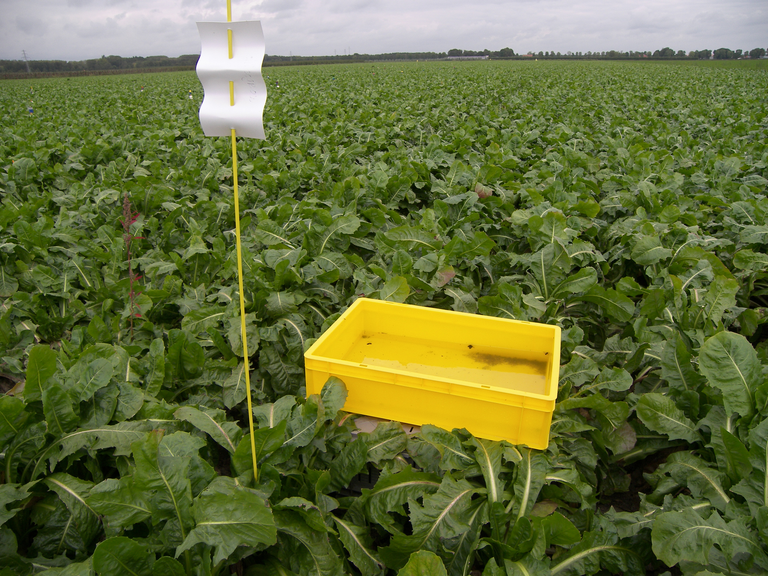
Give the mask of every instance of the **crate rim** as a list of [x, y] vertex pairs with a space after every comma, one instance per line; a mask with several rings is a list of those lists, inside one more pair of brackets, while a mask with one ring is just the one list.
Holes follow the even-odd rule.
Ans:
[[[315, 351], [333, 333], [333, 326], [338, 322], [344, 321], [357, 307], [363, 306], [362, 302], [371, 302], [375, 306], [392, 306], [400, 308], [417, 308], [437, 313], [487, 319], [496, 322], [552, 328], [555, 341], [559, 340], [561, 328], [555, 325], [455, 311], [381, 300], [359, 296], [321, 336], [320, 335], [304, 354], [305, 361], [324, 363], [336, 366], [344, 366], [355, 369], [364, 366], [366, 370], [370, 370], [382, 374], [394, 374], [409, 378], [418, 378], [413, 372], [391, 368], [385, 368], [373, 365], [363, 365], [359, 363], [317, 355]], [[541, 394], [510, 390], [505, 388], [430, 375], [429, 380], [471, 389], [492, 391], [506, 396], [528, 398], [539, 401], [555, 401], [558, 394], [558, 385], [552, 386], [549, 394]], [[559, 370], [560, 350], [557, 346], [554, 351], [553, 364], [556, 362]], [[412, 387], [417, 387], [406, 382], [397, 382], [397, 386]]]

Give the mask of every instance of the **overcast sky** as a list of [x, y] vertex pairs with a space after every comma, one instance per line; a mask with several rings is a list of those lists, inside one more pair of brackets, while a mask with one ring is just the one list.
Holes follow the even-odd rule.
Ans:
[[[232, 0], [233, 20], [261, 20], [269, 55], [319, 55], [429, 51], [444, 52], [452, 48], [474, 50], [512, 48], [519, 53], [546, 51], [651, 51], [668, 46], [676, 50], [768, 48], [768, 0], [259, 0]], [[0, 0], [0, 59], [20, 59], [24, 49], [30, 59], [80, 60], [115, 54], [124, 57], [158, 55], [176, 56], [197, 53], [201, 50], [195, 21], [226, 21], [226, 0]]]

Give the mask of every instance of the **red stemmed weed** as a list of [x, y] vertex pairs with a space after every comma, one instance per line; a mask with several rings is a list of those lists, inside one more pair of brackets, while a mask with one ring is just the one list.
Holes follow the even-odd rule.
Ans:
[[133, 340], [134, 326], [134, 318], [142, 317], [136, 302], [137, 291], [135, 285], [142, 277], [135, 272], [132, 266], [132, 256], [131, 247], [134, 240], [144, 239], [143, 237], [134, 235], [130, 229], [131, 225], [135, 223], [139, 216], [139, 212], [134, 212], [128, 195], [126, 191], [123, 200], [123, 209], [120, 221], [124, 231], [123, 239], [124, 238], [129, 274], [129, 303], [130, 333], [131, 341]]

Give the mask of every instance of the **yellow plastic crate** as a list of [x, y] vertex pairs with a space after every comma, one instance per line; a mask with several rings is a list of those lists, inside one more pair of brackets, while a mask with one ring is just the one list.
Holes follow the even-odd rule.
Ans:
[[478, 437], [545, 449], [548, 445], [550, 425], [558, 390], [561, 332], [557, 326], [505, 319], [362, 298], [353, 303], [331, 327], [305, 352], [306, 394], [319, 394], [328, 377], [335, 376], [345, 383], [348, 393], [344, 411], [418, 425], [430, 424], [446, 429], [465, 428]]

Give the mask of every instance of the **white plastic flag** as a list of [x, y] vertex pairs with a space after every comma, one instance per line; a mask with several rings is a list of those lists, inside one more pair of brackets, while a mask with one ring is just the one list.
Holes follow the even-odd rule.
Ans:
[[[196, 71], [204, 89], [204, 98], [199, 111], [200, 122], [206, 136], [230, 136], [233, 128], [238, 136], [265, 139], [262, 117], [267, 96], [266, 87], [261, 74], [261, 67], [265, 52], [263, 32], [259, 21], [242, 21], [238, 22], [197, 22], [202, 45]], [[230, 30], [232, 51], [230, 56], [229, 47], [229, 38]]]

